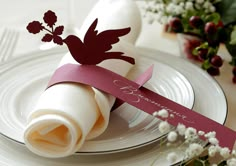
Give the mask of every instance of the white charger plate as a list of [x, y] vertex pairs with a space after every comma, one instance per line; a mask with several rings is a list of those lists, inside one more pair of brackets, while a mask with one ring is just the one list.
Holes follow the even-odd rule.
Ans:
[[[46, 51], [44, 55], [35, 53], [29, 56], [23, 57], [11, 62], [9, 66], [14, 66], [2, 73], [0, 80], [0, 100], [2, 101], [0, 105], [0, 132], [7, 137], [20, 143], [24, 143], [23, 135], [27, 120], [27, 117], [35, 105], [40, 94], [44, 91], [50, 77], [58, 64], [58, 61], [61, 59], [62, 55], [57, 53], [48, 53]], [[85, 143], [78, 153], [94, 154], [107, 153], [111, 153], [128, 150], [149, 144], [155, 141], [164, 134], [158, 132], [158, 126], [159, 120], [127, 104], [124, 104], [113, 112], [111, 114], [109, 125], [106, 131], [100, 136], [95, 139], [85, 142]], [[153, 62], [147, 59], [142, 58], [137, 60], [137, 65], [133, 68], [129, 77], [134, 78], [146, 70], [145, 69], [153, 63], [155, 65], [154, 69], [153, 76], [146, 86], [152, 89], [158, 93], [168, 98], [189, 108], [192, 108], [194, 101], [194, 95], [192, 87], [186, 78], [176, 70], [164, 64], [157, 62], [158, 61]]]
[[[15, 166], [13, 165], [22, 166], [28, 165], [39, 166], [49, 166], [53, 165], [62, 166], [78, 166], [76, 165], [90, 166], [95, 165], [100, 166], [121, 165], [134, 166], [151, 165], [155, 158], [158, 165], [169, 165], [165, 158], [167, 156], [163, 155], [163, 149], [158, 148], [159, 144], [154, 143], [140, 148], [119, 153], [108, 154], [94, 155], [90, 155], [78, 156], [76, 155], [64, 158], [58, 159], [50, 159], [39, 157], [28, 151], [26, 147], [19, 144], [16, 144], [2, 136], [0, 138], [0, 164], [3, 166]], [[148, 50], [144, 49], [140, 49], [140, 54], [146, 59], [152, 62], [152, 63], [157, 61], [161, 62], [166, 63], [175, 68], [183, 74], [188, 79], [192, 86], [195, 92], [194, 110], [222, 124], [223, 124], [226, 118], [227, 112], [227, 105], [225, 97], [223, 92], [221, 88], [213, 78], [199, 68], [184, 60], [158, 51]], [[0, 75], [5, 72], [12, 67], [10, 63], [2, 66], [0, 71]], [[62, 51], [55, 52], [55, 50], [53, 52], [54, 54], [58, 54]]]

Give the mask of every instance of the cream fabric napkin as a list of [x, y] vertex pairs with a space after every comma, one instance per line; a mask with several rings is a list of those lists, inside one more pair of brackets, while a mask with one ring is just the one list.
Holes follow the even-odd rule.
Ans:
[[[66, 83], [58, 84], [47, 89], [40, 97], [37, 104], [29, 116], [27, 126], [24, 133], [24, 138], [26, 146], [33, 152], [41, 156], [53, 158], [64, 157], [73, 154], [80, 149], [85, 140], [95, 138], [104, 132], [107, 127], [111, 108], [114, 103], [115, 99], [114, 97], [89, 86], [80, 84]], [[114, 27], [115, 28], [122, 28], [131, 26], [131, 32], [127, 38], [115, 45], [112, 51], [118, 50], [123, 52], [129, 56], [134, 56], [135, 53], [133, 45], [139, 34], [141, 27], [141, 18], [136, 4], [131, 0], [100, 0], [95, 6], [85, 21], [80, 32], [81, 38], [94, 19], [98, 17], [98, 30], [100, 31]], [[121, 75], [126, 76], [132, 66], [127, 62], [119, 60], [107, 60], [98, 65], [118, 73]], [[76, 63], [69, 53], [64, 56], [59, 65], [60, 66], [67, 63]]]

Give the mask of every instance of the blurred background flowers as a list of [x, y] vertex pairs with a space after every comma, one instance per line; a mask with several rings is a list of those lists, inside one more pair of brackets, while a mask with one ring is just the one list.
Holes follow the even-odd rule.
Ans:
[[152, 23], [156, 21], [164, 25], [166, 32], [172, 33], [176, 33], [180, 34], [184, 40], [182, 40], [182, 50], [185, 56], [190, 59], [196, 61], [201, 64], [201, 67], [214, 77], [220, 74], [220, 68], [223, 64], [224, 61], [220, 55], [218, 55], [218, 51], [221, 44], [225, 45], [232, 58], [230, 62], [229, 62], [232, 66], [232, 81], [236, 84], [236, 1], [228, 0], [146, 0], [145, 15], [143, 16], [148, 17], [149, 22]]

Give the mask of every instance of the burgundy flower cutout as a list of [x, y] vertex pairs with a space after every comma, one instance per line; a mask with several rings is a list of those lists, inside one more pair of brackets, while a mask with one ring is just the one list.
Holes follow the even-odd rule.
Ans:
[[48, 11], [44, 14], [44, 15], [43, 19], [45, 23], [48, 23], [46, 24], [50, 27], [53, 27], [53, 24], [54, 26], [57, 21], [57, 17], [55, 13], [50, 10]]
[[61, 36], [64, 30], [64, 26], [58, 26], [54, 27], [57, 21], [57, 17], [55, 13], [50, 10], [44, 14], [43, 19], [47, 26], [42, 26], [44, 24], [38, 21], [33, 21], [27, 25], [27, 30], [31, 33], [36, 34], [45, 29], [46, 33], [42, 38], [42, 42], [50, 42], [52, 41], [57, 44], [60, 45], [66, 44], [71, 54], [75, 60], [81, 64], [92, 65], [96, 65], [104, 60], [111, 59], [119, 59], [125, 61], [129, 63], [134, 64], [135, 62], [134, 58], [128, 56], [124, 56], [122, 52], [115, 52], [109, 51], [112, 47], [112, 45], [118, 42], [120, 37], [125, 35], [130, 32], [130, 28], [106, 30], [99, 33], [96, 29], [98, 21], [98, 19], [95, 19], [88, 29], [83, 40], [74, 35], [69, 35], [63, 40]]
[[43, 24], [38, 21], [32, 21], [32, 22], [28, 24], [27, 29], [30, 33], [36, 34], [40, 32], [42, 30], [43, 30], [44, 27], [41, 25]]
[[38, 21], [34, 21], [30, 22], [27, 26], [27, 30], [31, 33], [36, 34], [40, 32], [42, 30], [46, 30], [48, 33], [45, 34], [42, 39], [43, 42], [49, 42], [53, 41], [55, 43], [59, 45], [62, 45], [63, 43], [63, 39], [59, 36], [62, 35], [64, 28], [64, 26], [58, 26], [54, 28], [54, 26], [57, 21], [57, 17], [55, 13], [50, 10], [44, 14], [44, 15], [43, 19], [45, 23], [46, 23], [49, 28], [47, 28], [44, 26], [42, 25], [44, 24]]

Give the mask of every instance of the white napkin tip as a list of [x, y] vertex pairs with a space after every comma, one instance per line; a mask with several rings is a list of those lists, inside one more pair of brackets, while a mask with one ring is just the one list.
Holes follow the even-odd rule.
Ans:
[[[79, 134], [78, 136], [78, 127], [69, 120], [62, 116], [58, 115], [46, 114], [48, 115], [43, 115], [33, 119], [28, 125], [28, 126], [25, 131], [24, 136], [25, 145], [26, 145], [28, 149], [36, 154], [44, 157], [53, 158], [65, 157], [74, 154], [78, 148], [78, 141], [81, 146], [84, 141], [84, 137], [83, 139]], [[68, 138], [66, 144], [56, 144], [54, 143], [58, 141], [53, 142], [53, 139], [57, 139], [56, 135], [48, 135], [49, 138], [48, 142], [46, 138], [42, 139], [47, 134], [48, 134], [59, 127], [64, 127], [66, 132], [61, 135], [59, 132], [59, 136], [67, 136]], [[49, 139], [51, 138], [52, 140]]]

